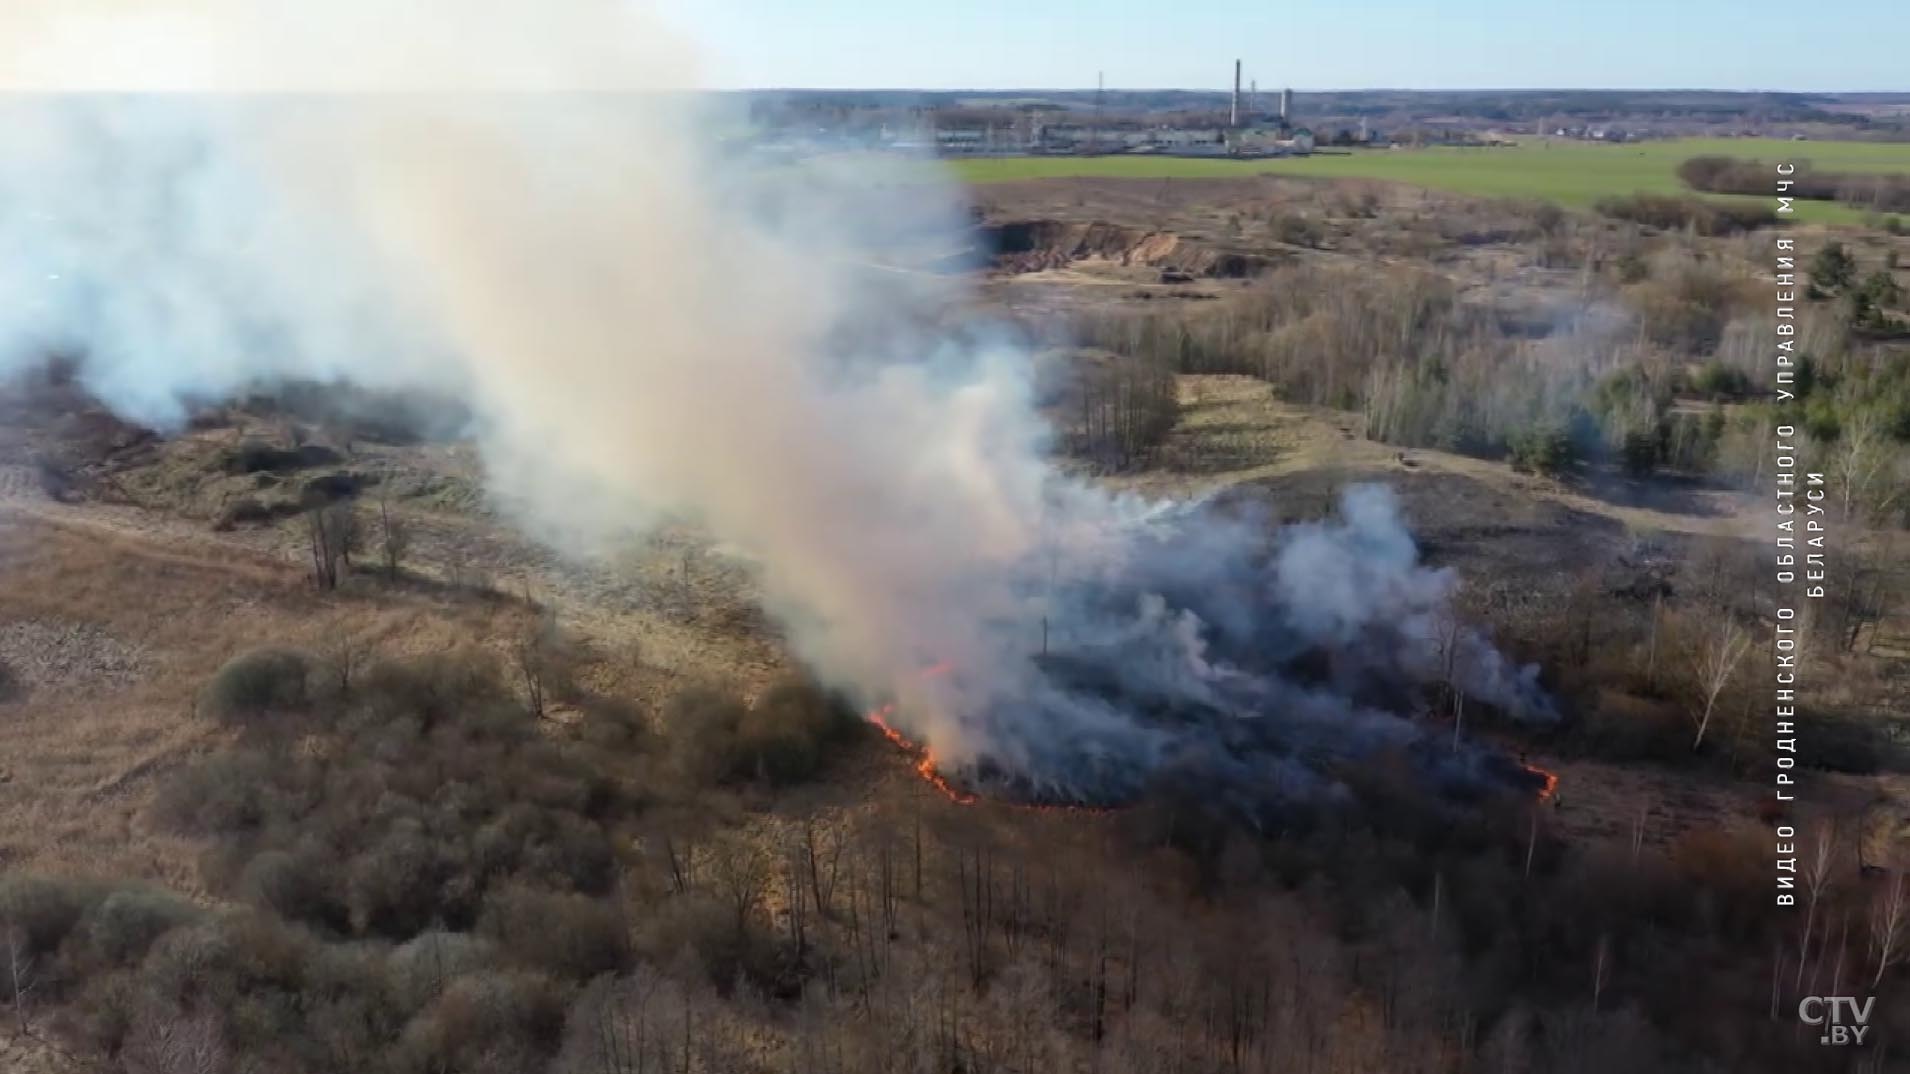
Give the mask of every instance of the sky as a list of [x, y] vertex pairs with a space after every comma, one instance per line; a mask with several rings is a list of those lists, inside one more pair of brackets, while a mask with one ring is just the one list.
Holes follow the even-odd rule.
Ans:
[[1848, 0], [1826, 5], [1782, 0], [1181, 0], [660, 0], [667, 16], [697, 41], [708, 88], [918, 88], [931, 89], [1092, 88], [1099, 70], [1110, 88], [1226, 88], [1236, 56], [1262, 88], [1686, 88], [1811, 91], [1910, 91], [1910, 0]]

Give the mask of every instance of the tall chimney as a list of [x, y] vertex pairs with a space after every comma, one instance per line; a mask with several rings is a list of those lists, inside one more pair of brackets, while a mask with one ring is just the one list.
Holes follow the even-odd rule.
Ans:
[[1240, 117], [1240, 101], [1242, 66], [1241, 60], [1237, 59], [1236, 63], [1230, 112], [1230, 127], [1238, 128]]
[[1291, 118], [1292, 92], [1291, 88], [1282, 89], [1280, 100], [1280, 116], [1283, 124]]

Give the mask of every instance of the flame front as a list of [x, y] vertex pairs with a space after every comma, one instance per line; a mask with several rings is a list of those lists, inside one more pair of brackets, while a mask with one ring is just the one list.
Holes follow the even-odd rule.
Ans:
[[[927, 748], [919, 745], [897, 730], [887, 720], [895, 713], [895, 703], [889, 703], [869, 712], [866, 717], [887, 739], [908, 753], [920, 755], [913, 769], [919, 776], [952, 802], [964, 805], [973, 804], [977, 799], [976, 795], [957, 789], [937, 770], [933, 756]], [[948, 665], [942, 664], [928, 670], [923, 674], [944, 673]]]
[[1533, 765], [1522, 763], [1521, 767], [1526, 771], [1542, 780], [1544, 784], [1537, 794], [1537, 800], [1541, 802], [1549, 800], [1555, 793], [1559, 780], [1558, 774]]

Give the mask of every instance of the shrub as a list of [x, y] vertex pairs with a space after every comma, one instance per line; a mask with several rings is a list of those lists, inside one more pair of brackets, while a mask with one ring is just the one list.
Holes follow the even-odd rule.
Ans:
[[1318, 248], [1324, 242], [1324, 234], [1319, 225], [1303, 215], [1287, 213], [1278, 213], [1271, 216], [1268, 221], [1272, 236], [1277, 242], [1311, 248]]
[[307, 707], [310, 700], [309, 681], [313, 665], [312, 657], [302, 651], [282, 648], [261, 648], [240, 655], [227, 662], [214, 676], [201, 694], [199, 708], [202, 713], [225, 723], [248, 721], [271, 713], [297, 711]]
[[546, 882], [564, 882], [577, 890], [594, 893], [609, 890], [615, 874], [615, 856], [609, 840], [597, 826], [574, 815], [517, 802], [479, 830], [473, 839], [471, 868], [483, 876], [506, 876], [523, 872]]
[[269, 800], [285, 771], [263, 752], [248, 750], [219, 754], [184, 770], [161, 790], [155, 811], [167, 825], [189, 833], [250, 831], [264, 823], [272, 809]]
[[391, 954], [386, 965], [390, 988], [395, 1001], [406, 1013], [415, 1013], [431, 1003], [454, 978], [494, 967], [498, 964], [498, 950], [491, 941], [468, 934], [433, 930], [422, 933], [398, 947]]
[[488, 894], [478, 925], [480, 934], [493, 941], [517, 963], [542, 968], [560, 978], [583, 982], [601, 974], [621, 971], [629, 964], [630, 946], [626, 928], [616, 908], [608, 902], [579, 894], [553, 892], [512, 884]]
[[415, 718], [427, 730], [439, 724], [484, 713], [522, 716], [521, 711], [510, 699], [494, 659], [476, 651], [437, 653], [414, 659], [380, 661], [367, 670], [358, 689], [361, 706], [376, 720]]
[[1647, 476], [1655, 470], [1661, 461], [1662, 443], [1658, 429], [1634, 429], [1624, 435], [1620, 448], [1621, 459], [1626, 472], [1634, 476]]
[[229, 474], [242, 474], [289, 471], [304, 468], [334, 464], [342, 460], [335, 450], [316, 444], [306, 444], [294, 449], [282, 449], [260, 440], [248, 439], [226, 454], [221, 466]]
[[[156, 999], [176, 1003], [200, 998], [227, 1012], [239, 1009], [242, 1000], [269, 1001], [271, 993], [296, 993], [301, 989], [313, 945], [311, 935], [262, 914], [244, 910], [216, 915], [162, 934], [152, 946], [141, 968]], [[290, 1030], [291, 1026], [258, 1026], [259, 1031]]]
[[440, 996], [406, 1026], [393, 1059], [393, 1069], [401, 1074], [438, 1074], [445, 1071], [510, 1072], [542, 1069], [561, 1041], [565, 1012], [561, 993], [551, 981], [539, 975], [522, 972], [476, 972], [454, 978]]
[[673, 761], [687, 775], [698, 780], [715, 781], [729, 778], [742, 766], [738, 734], [748, 712], [741, 701], [732, 695], [708, 687], [690, 687], [673, 696], [664, 709], [664, 724]]
[[1713, 237], [1730, 235], [1774, 224], [1776, 220], [1774, 212], [1767, 206], [1716, 202], [1693, 198], [1639, 193], [1630, 196], [1603, 198], [1595, 204], [1596, 211], [1605, 216], [1665, 230], [1689, 230], [1701, 236]]
[[405, 817], [385, 831], [379, 841], [349, 864], [345, 883], [346, 903], [353, 929], [401, 939], [413, 937], [444, 916], [461, 914], [457, 896], [445, 886], [454, 873], [445, 848], [427, 834], [416, 820]]
[[12, 874], [0, 877], [0, 929], [16, 930], [28, 958], [38, 958], [56, 951], [90, 910], [107, 895], [101, 886], [87, 881], [26, 874]]
[[1696, 393], [1710, 397], [1737, 397], [1747, 394], [1750, 389], [1749, 379], [1742, 370], [1714, 359], [1702, 365], [1692, 381], [1692, 388]]
[[1517, 430], [1510, 435], [1507, 440], [1510, 462], [1515, 470], [1547, 476], [1561, 475], [1576, 465], [1579, 460], [1577, 449], [1567, 428], [1560, 423], [1539, 423]]
[[745, 716], [738, 731], [739, 761], [749, 773], [781, 786], [811, 778], [822, 767], [829, 746], [859, 731], [862, 722], [854, 710], [810, 680], [791, 678], [776, 684], [767, 690]]
[[582, 703], [583, 716], [578, 725], [579, 740], [599, 748], [625, 755], [650, 748], [651, 729], [643, 711], [626, 702], [591, 698]]
[[132, 966], [138, 962], [157, 939], [173, 929], [192, 923], [203, 915], [200, 909], [168, 892], [143, 888], [116, 891], [100, 902], [84, 923], [87, 945], [92, 953], [109, 965]]
[[1827, 292], [1840, 291], [1851, 283], [1855, 272], [1855, 263], [1841, 242], [1832, 242], [1825, 245], [1812, 259], [1809, 270], [1813, 285]]
[[1741, 296], [1732, 279], [1708, 263], [1681, 260], [1660, 285], [1632, 289], [1628, 294], [1639, 314], [1641, 328], [1651, 340], [1684, 354], [1709, 354], [1717, 348]]
[[1635, 251], [1628, 251], [1619, 256], [1615, 263], [1615, 268], [1620, 281], [1627, 284], [1642, 282], [1650, 277], [1650, 267], [1645, 258]]
[[239, 894], [253, 905], [269, 910], [288, 920], [327, 930], [341, 931], [349, 926], [349, 914], [341, 893], [336, 864], [321, 853], [301, 847], [297, 850], [269, 849], [261, 852], [245, 865], [238, 881]]

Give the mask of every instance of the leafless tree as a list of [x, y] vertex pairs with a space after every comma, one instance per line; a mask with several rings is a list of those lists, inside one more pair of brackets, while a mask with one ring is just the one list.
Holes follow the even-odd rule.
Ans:
[[512, 641], [511, 658], [526, 692], [527, 703], [533, 715], [541, 719], [546, 715], [550, 701], [563, 699], [573, 690], [573, 678], [579, 658], [576, 643], [557, 625], [553, 616], [547, 614], [519, 632]]
[[323, 665], [331, 672], [338, 694], [342, 697], [350, 693], [357, 673], [366, 664], [371, 652], [371, 646], [364, 637], [341, 625], [334, 634], [322, 646]]
[[396, 581], [402, 561], [411, 546], [411, 534], [409, 524], [399, 515], [393, 512], [391, 502], [391, 477], [388, 472], [379, 484], [378, 511], [379, 531], [378, 536], [379, 552], [388, 580]]
[[1830, 821], [1824, 821], [1815, 827], [1812, 842], [1806, 852], [1802, 879], [1805, 891], [1807, 911], [1798, 957], [1798, 963], [1794, 988], [1801, 986], [1805, 965], [1809, 959], [1814, 927], [1820, 903], [1830, 886], [1837, 839], [1836, 829]]
[[30, 1033], [29, 1010], [30, 997], [37, 985], [34, 968], [34, 961], [27, 949], [23, 930], [12, 921], [5, 923], [6, 963], [7, 985], [19, 1032], [24, 1035]]
[[307, 512], [307, 531], [315, 582], [322, 591], [336, 589], [341, 576], [341, 565], [348, 570], [352, 552], [358, 549], [362, 539], [355, 506], [349, 499], [311, 507]]
[[1594, 959], [1592, 1009], [1595, 1013], [1599, 1010], [1602, 994], [1609, 971], [1609, 936], [1601, 934], [1597, 941]]
[[721, 896], [733, 913], [736, 932], [739, 937], [747, 934], [750, 920], [760, 908], [771, 887], [772, 871], [768, 857], [756, 843], [741, 835], [730, 835], [717, 839], [711, 846], [711, 874]]
[[1873, 989], [1879, 984], [1888, 968], [1904, 960], [1906, 952], [1906, 941], [1910, 941], [1910, 904], [1906, 903], [1904, 873], [1891, 873], [1885, 886], [1873, 899], [1869, 920], [1869, 950], [1876, 967], [1872, 982]]
[[134, 1019], [121, 1060], [122, 1068], [130, 1074], [219, 1074], [229, 1068], [229, 1057], [216, 1010], [206, 1008], [191, 1013], [175, 1010], [148, 1009]]
[[1697, 728], [1692, 747], [1695, 752], [1702, 745], [1718, 700], [1750, 646], [1750, 635], [1732, 616], [1725, 614], [1715, 636], [1700, 642], [1691, 659], [1693, 673], [1702, 704], [1691, 714]]
[[1830, 462], [1842, 493], [1842, 515], [1845, 522], [1886, 515], [1902, 496], [1904, 486], [1899, 473], [1900, 455], [1880, 412], [1874, 407], [1857, 408], [1841, 425], [1836, 450]]

